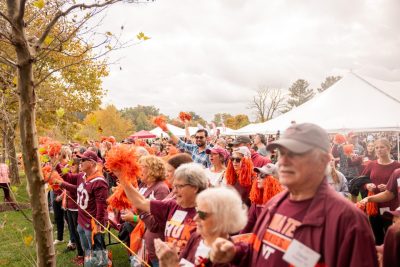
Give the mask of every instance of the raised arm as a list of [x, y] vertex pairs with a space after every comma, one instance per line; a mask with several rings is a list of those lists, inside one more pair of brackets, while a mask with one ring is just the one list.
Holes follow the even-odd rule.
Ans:
[[128, 198], [136, 208], [142, 211], [146, 212], [150, 212], [150, 200], [147, 199], [143, 196], [134, 188], [132, 184], [126, 182], [122, 180], [124, 179], [119, 179], [120, 183], [124, 189], [125, 192]]

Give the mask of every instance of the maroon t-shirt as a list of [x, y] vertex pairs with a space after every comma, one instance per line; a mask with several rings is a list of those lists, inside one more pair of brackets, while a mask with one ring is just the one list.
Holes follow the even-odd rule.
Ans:
[[395, 196], [394, 200], [396, 201], [397, 206], [400, 206], [400, 168], [398, 169], [396, 169], [392, 174], [387, 184], [387, 190], [392, 192]]
[[263, 208], [265, 205], [261, 205], [253, 203], [252, 203], [248, 212], [248, 221], [246, 225], [240, 232], [240, 234], [250, 233], [256, 223], [258, 217], [261, 213]]
[[150, 203], [150, 211], [153, 216], [158, 224], [165, 226], [164, 230], [165, 242], [172, 244], [173, 241], [177, 240], [177, 246], [179, 253], [185, 247], [191, 235], [196, 229], [196, 224], [193, 219], [196, 214], [195, 208], [183, 208], [177, 204], [175, 200], [164, 201], [156, 200], [152, 200]]
[[261, 247], [261, 251], [263, 251], [263, 256], [261, 257], [259, 262], [260, 266], [287, 266], [290, 264], [283, 260], [284, 254], [292, 241], [295, 230], [300, 226], [307, 211], [313, 199], [311, 199], [300, 201], [296, 201], [290, 200], [288, 196], [279, 206], [273, 216], [269, 225], [265, 225], [265, 233], [264, 233]]
[[106, 215], [107, 205], [106, 201], [108, 196], [108, 184], [104, 177], [100, 176], [95, 178], [94, 178], [87, 182], [84, 177], [79, 177], [76, 185], [70, 184], [64, 181], [61, 186], [72, 192], [75, 190], [77, 193], [77, 202], [79, 206], [78, 215], [78, 224], [87, 230], [91, 230], [91, 215], [103, 225], [105, 224], [107, 217]]
[[[162, 181], [160, 181], [149, 187], [144, 187], [140, 189], [144, 192], [143, 195], [144, 197], [151, 200], [161, 200], [165, 198], [169, 193], [169, 189], [167, 185]], [[144, 234], [144, 238], [146, 246], [147, 247], [150, 260], [158, 259], [157, 258], [155, 251], [154, 243], [154, 239], [159, 238], [163, 240], [164, 240], [164, 235], [162, 231], [150, 231], [150, 229], [146, 228], [146, 230]], [[146, 216], [145, 214], [141, 213], [141, 218], [145, 218]]]
[[[392, 163], [385, 165], [379, 164], [376, 159], [375, 161], [372, 161], [367, 165], [362, 174], [363, 175], [370, 177], [371, 181], [377, 186], [381, 184], [387, 184], [391, 175], [396, 169], [400, 168], [400, 162], [394, 161]], [[382, 203], [378, 203], [379, 208], [388, 207], [392, 210], [396, 209], [398, 205], [396, 200], [392, 200], [387, 202]], [[380, 193], [379, 189], [375, 189], [375, 194]]]

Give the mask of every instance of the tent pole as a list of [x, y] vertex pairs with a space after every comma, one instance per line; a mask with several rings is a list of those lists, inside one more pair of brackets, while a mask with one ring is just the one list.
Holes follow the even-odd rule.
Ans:
[[400, 149], [399, 144], [400, 146], [400, 132], [398, 132], [397, 137], [397, 160], [400, 161], [400, 155], [399, 153]]

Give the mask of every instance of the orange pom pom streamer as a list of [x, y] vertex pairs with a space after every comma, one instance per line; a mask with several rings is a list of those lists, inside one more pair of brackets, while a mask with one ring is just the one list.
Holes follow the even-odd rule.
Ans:
[[42, 145], [47, 144], [50, 140], [51, 142], [51, 138], [46, 136], [47, 137], [39, 137], [39, 144]]
[[334, 142], [338, 144], [344, 144], [346, 141], [346, 139], [344, 135], [340, 134], [336, 134], [334, 137]]
[[141, 247], [142, 242], [142, 238], [144, 234], [145, 230], [145, 226], [143, 221], [141, 220], [140, 220], [130, 235], [130, 249], [136, 253], [138, 252]]
[[192, 117], [189, 113], [184, 112], [180, 112], [179, 114], [179, 118], [182, 122], [189, 121], [193, 118]]
[[[367, 215], [371, 216], [375, 216], [378, 215], [378, 207], [377, 203], [372, 202], [368, 202], [366, 205], [366, 211]], [[373, 192], [369, 191], [368, 192], [368, 196], [373, 196], [374, 194]]]
[[246, 157], [241, 160], [241, 166], [239, 172], [239, 184], [242, 186], [246, 187], [250, 187], [252, 184], [252, 177], [254, 176], [253, 165], [252, 161], [250, 158], [246, 158]]
[[257, 187], [257, 179], [254, 179], [253, 182], [249, 197], [252, 202], [253, 203], [261, 205], [266, 203], [267, 202], [274, 196], [282, 191], [283, 191], [283, 189], [278, 180], [273, 177], [274, 176], [269, 175], [268, 176], [264, 178], [263, 188], [261, 189]]
[[229, 160], [227, 168], [225, 173], [225, 177], [228, 185], [234, 185], [236, 182], [237, 176], [233, 166], [233, 164], [231, 160]]
[[44, 181], [49, 184], [49, 187], [54, 190], [58, 190], [60, 189], [60, 185], [59, 184], [55, 184], [55, 180], [58, 180], [63, 181], [63, 180], [59, 174], [54, 170], [53, 169], [50, 165], [47, 165], [42, 168], [42, 169]]
[[354, 145], [350, 144], [345, 145], [343, 147], [343, 152], [346, 154], [344, 155], [351, 156], [349, 155], [353, 154]]
[[108, 152], [106, 156], [106, 161], [105, 165], [108, 170], [115, 172], [121, 173], [121, 177], [118, 179], [123, 179], [127, 183], [131, 183], [134, 187], [138, 188], [137, 178], [140, 174], [140, 167], [137, 161], [138, 159], [135, 149], [132, 145], [121, 144], [113, 147]]
[[160, 115], [161, 116], [154, 117], [152, 122], [154, 122], [152, 123], [159, 127], [164, 131], [168, 131], [166, 123], [166, 118], [164, 116]]
[[120, 184], [116, 187], [116, 189], [112, 195], [107, 199], [108, 206], [108, 210], [110, 211], [114, 209], [121, 210], [133, 208], [131, 203], [127, 197], [123, 188]]
[[59, 154], [61, 150], [61, 148], [62, 146], [60, 142], [56, 141], [50, 141], [48, 144], [48, 150], [47, 148], [48, 154], [51, 157], [53, 157]]

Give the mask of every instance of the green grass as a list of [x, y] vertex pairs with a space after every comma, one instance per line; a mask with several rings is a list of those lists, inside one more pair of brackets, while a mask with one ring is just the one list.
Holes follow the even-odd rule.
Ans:
[[[35, 241], [25, 243], [23, 238], [34, 237], [33, 227], [31, 223], [25, 219], [21, 212], [12, 211], [0, 212], [0, 266], [9, 266], [16, 267], [35, 266], [36, 256], [35, 245]], [[72, 266], [76, 266], [71, 261], [76, 255], [76, 251], [68, 252], [63, 252], [66, 248], [67, 242], [56, 245], [57, 266], [67, 267]], [[125, 249], [122, 245], [112, 245], [107, 248], [112, 250], [113, 258], [113, 262], [114, 266], [129, 266], [127, 253]], [[20, 202], [27, 203], [29, 200], [26, 190], [26, 181], [25, 177], [21, 177], [22, 184], [14, 187], [13, 188], [16, 199]], [[64, 240], [69, 240], [69, 233], [66, 225], [64, 236]], [[31, 218], [31, 209], [27, 209], [23, 211]], [[0, 194], [0, 199], [2, 199], [2, 190]], [[106, 244], [108, 241], [108, 236], [106, 239]], [[116, 242], [115, 241], [112, 237], [112, 242]], [[55, 229], [54, 225], [53, 232]]]

